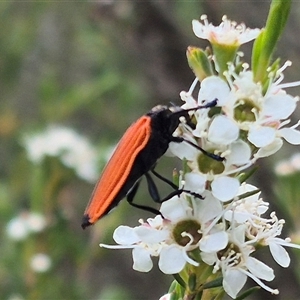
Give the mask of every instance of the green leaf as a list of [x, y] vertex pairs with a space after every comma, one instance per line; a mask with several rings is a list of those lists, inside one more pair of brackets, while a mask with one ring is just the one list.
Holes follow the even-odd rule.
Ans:
[[287, 21], [290, 10], [291, 4], [291, 0], [273, 0], [271, 4], [269, 13], [265, 28], [256, 40], [253, 46], [252, 61], [252, 67], [254, 75], [254, 80], [257, 82], [264, 82], [267, 78], [267, 68], [268, 68], [277, 43], [282, 33]]
[[174, 280], [171, 285], [168, 293], [170, 293], [170, 300], [181, 300], [183, 298], [185, 290], [176, 280]]
[[260, 57], [263, 47], [263, 39], [265, 30], [264, 28], [256, 39], [253, 45], [252, 56], [252, 68], [254, 76], [255, 77], [259, 75], [259, 73], [258, 75], [260, 65], [259, 64]]
[[180, 275], [177, 273], [178, 274], [173, 274], [173, 276], [177, 283], [183, 287], [184, 289], [186, 286], [186, 284]]
[[242, 300], [244, 299], [253, 293], [259, 290], [261, 288], [257, 286], [252, 288], [251, 288], [244, 292], [242, 295], [238, 296], [235, 300]]
[[197, 283], [197, 277], [195, 273], [191, 273], [193, 274], [190, 274], [188, 281], [188, 286], [190, 291], [195, 291]]
[[224, 277], [220, 277], [216, 279], [206, 283], [203, 285], [203, 289], [208, 289], [213, 288], [220, 287], [222, 286], [223, 278]]
[[248, 192], [242, 194], [238, 196], [239, 199], [243, 199], [254, 195], [260, 192], [260, 191], [261, 190], [258, 189]]

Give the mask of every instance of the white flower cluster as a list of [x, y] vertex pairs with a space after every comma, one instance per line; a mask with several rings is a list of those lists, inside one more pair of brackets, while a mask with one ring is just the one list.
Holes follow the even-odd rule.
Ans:
[[[217, 161], [200, 152], [188, 143], [170, 143], [170, 150], [175, 156], [186, 160], [189, 171], [181, 176], [180, 187], [203, 196], [203, 200], [186, 193], [174, 197], [162, 204], [160, 210], [161, 214], [144, 222], [140, 220], [141, 225], [136, 227], [120, 226], [114, 232], [114, 239], [119, 246], [100, 245], [109, 248], [118, 249], [131, 248], [134, 262], [133, 269], [147, 273], [153, 266], [151, 257], [155, 256], [159, 257], [158, 264], [161, 271], [167, 274], [179, 273], [188, 265], [197, 266], [204, 264], [213, 266], [212, 274], [218, 274], [223, 277], [223, 287], [227, 294], [235, 298], [249, 277], [266, 290], [274, 294], [278, 293], [278, 289], [272, 289], [263, 282], [274, 280], [274, 270], [252, 255], [263, 246], [268, 246], [275, 261], [282, 267], [290, 266], [290, 258], [284, 247], [294, 247], [300, 249], [300, 246], [291, 243], [289, 239], [279, 238], [285, 220], [279, 220], [274, 212], [267, 214], [269, 204], [261, 199], [258, 187], [240, 181], [241, 172], [252, 165], [260, 158], [272, 155], [280, 149], [284, 140], [295, 145], [300, 144], [300, 133], [296, 128], [300, 123], [289, 126], [289, 117], [295, 110], [298, 98], [287, 94], [284, 88], [294, 86], [299, 83], [281, 84], [284, 70], [290, 63], [286, 63], [283, 67], [276, 70], [269, 70], [267, 86], [254, 81], [254, 75], [247, 64], [240, 64], [238, 53], [236, 60], [230, 63], [226, 72], [222, 74], [209, 76], [202, 80], [196, 98], [194, 94], [200, 79], [196, 78], [189, 91], [181, 93], [181, 99], [185, 102], [182, 109], [191, 109], [217, 99], [217, 106], [210, 109], [198, 109], [191, 116], [196, 128], [192, 128], [186, 124], [181, 124], [174, 134], [181, 136], [186, 140], [201, 146], [206, 151], [223, 157], [224, 161]], [[204, 16], [204, 24], [194, 20], [193, 29], [198, 37], [210, 39], [211, 43], [223, 44], [227, 41], [232, 44], [241, 44], [257, 37], [259, 30], [251, 30], [231, 22], [225, 18], [218, 28], [210, 25]], [[199, 255], [194, 255], [197, 250]]]
[[42, 214], [35, 212], [23, 211], [17, 216], [10, 220], [7, 224], [6, 228], [6, 232], [9, 238], [13, 240], [18, 241], [25, 240], [29, 235], [33, 233], [37, 233], [43, 231], [47, 225], [47, 222], [45, 218]]
[[35, 135], [26, 135], [23, 140], [23, 143], [27, 151], [30, 160], [35, 163], [40, 163], [45, 156], [59, 157], [64, 165], [70, 168], [74, 168], [79, 177], [90, 182], [94, 182], [98, 177], [96, 149], [94, 149], [87, 139], [81, 136], [72, 129], [58, 126], [49, 126], [45, 131]]
[[[20, 242], [26, 240], [30, 235], [39, 233], [43, 231], [47, 226], [47, 221], [44, 215], [37, 212], [22, 211], [19, 215], [13, 218], [7, 223], [6, 228], [6, 233], [8, 237], [12, 240], [16, 242]], [[41, 273], [48, 271], [51, 266], [52, 262], [50, 257], [46, 254], [42, 253], [37, 253], [32, 256], [29, 263], [30, 267], [34, 272]]]
[[37, 273], [42, 273], [47, 272], [50, 268], [52, 264], [52, 260], [51, 259], [47, 254], [43, 253], [35, 253], [31, 258], [30, 262], [30, 266], [33, 271]]
[[[278, 237], [281, 233], [284, 221], [277, 218], [273, 211], [268, 218], [262, 216], [268, 209], [268, 203], [259, 198], [259, 193], [244, 197], [247, 193], [256, 192], [257, 188], [248, 184], [242, 184], [239, 189], [233, 201], [225, 203], [213, 196], [211, 192], [207, 191], [203, 194], [205, 198], [204, 200], [197, 199], [186, 194], [174, 197], [161, 205], [160, 211], [164, 217], [164, 219], [159, 215], [154, 218], [150, 218], [145, 222], [141, 220], [141, 225], [133, 228], [126, 226], [119, 226], [114, 233], [114, 239], [119, 245], [112, 246], [100, 244], [105, 248], [120, 249], [133, 248], [133, 268], [138, 271], [147, 272], [152, 269], [153, 264], [151, 258], [153, 256], [159, 256], [158, 264], [161, 271], [167, 274], [180, 273], [187, 263], [196, 266], [203, 263], [214, 266], [213, 273], [221, 271], [223, 278], [223, 286], [228, 295], [234, 298], [246, 283], [247, 276], [251, 278], [262, 287], [272, 293], [277, 294], [278, 290], [272, 289], [264, 284], [262, 280], [270, 281], [274, 279], [274, 273], [271, 268], [251, 255], [261, 246], [268, 246], [275, 261], [283, 267], [288, 267], [290, 263], [289, 255], [283, 247], [294, 247], [300, 249], [300, 246], [290, 243], [290, 239], [282, 239]], [[200, 250], [201, 262], [194, 258], [192, 252], [196, 249]]]

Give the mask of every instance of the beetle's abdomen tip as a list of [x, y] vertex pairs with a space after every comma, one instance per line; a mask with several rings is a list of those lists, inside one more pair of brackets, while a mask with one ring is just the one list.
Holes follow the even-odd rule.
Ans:
[[89, 222], [90, 218], [88, 214], [85, 214], [83, 217], [81, 227], [84, 229], [89, 226], [93, 224]]

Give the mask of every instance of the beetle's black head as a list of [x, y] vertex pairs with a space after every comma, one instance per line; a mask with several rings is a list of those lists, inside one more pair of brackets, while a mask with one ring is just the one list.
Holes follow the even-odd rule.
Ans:
[[151, 123], [152, 129], [157, 130], [163, 132], [167, 135], [172, 135], [173, 133], [179, 125], [180, 123], [180, 117], [183, 116], [187, 118], [189, 118], [189, 116], [187, 112], [181, 108], [176, 106], [172, 107], [171, 108], [166, 106], [158, 105], [153, 108], [147, 115], [151, 118], [152, 122]]
[[217, 103], [217, 99], [216, 99], [202, 106], [197, 106], [194, 108], [187, 109], [183, 109], [177, 106], [169, 107], [160, 105], [156, 106], [147, 114], [152, 120], [152, 125], [151, 123], [152, 128], [160, 131], [168, 135], [172, 135], [173, 133], [179, 125], [181, 121], [180, 120], [181, 116], [185, 118], [187, 124], [193, 128], [195, 126], [192, 122], [189, 113], [191, 111], [195, 111], [199, 109], [215, 107]]

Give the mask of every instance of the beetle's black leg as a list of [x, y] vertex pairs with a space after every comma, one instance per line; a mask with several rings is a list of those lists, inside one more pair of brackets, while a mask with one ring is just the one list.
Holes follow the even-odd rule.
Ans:
[[199, 146], [190, 141], [185, 139], [182, 137], [173, 137], [172, 141], [178, 143], [185, 142], [194, 147], [200, 151], [207, 156], [215, 160], [219, 161], [223, 161], [225, 158], [215, 154], [209, 152], [205, 150]]
[[[151, 170], [155, 176], [156, 176], [163, 181], [171, 185], [175, 190], [162, 199], [160, 198], [159, 193], [154, 181], [153, 180], [149, 173], [145, 174], [147, 181], [147, 182], [149, 193], [153, 200], [157, 203], [162, 203], [168, 200], [177, 195], [178, 196], [184, 192], [189, 194], [200, 199], [204, 199], [203, 198], [200, 194], [183, 189], [178, 189], [178, 188], [175, 184], [153, 170]], [[138, 180], [130, 190], [127, 195], [127, 200], [130, 205], [137, 208], [153, 213], [157, 215], [159, 214], [163, 217], [160, 211], [157, 209], [147, 206], [134, 203], [133, 201], [140, 184], [140, 180]]]
[[151, 212], [152, 213], [157, 214], [155, 215], [162, 214], [157, 209], [150, 207], [133, 203], [133, 200], [139, 187], [140, 181], [139, 179], [130, 190], [127, 195], [127, 200], [130, 205], [139, 209], [140, 209]]
[[175, 184], [158, 173], [153, 169], [150, 171], [156, 176], [163, 181], [167, 183], [176, 190], [172, 192], [162, 199], [160, 199], [157, 189], [157, 188], [151, 176], [147, 173], [145, 175], [147, 179], [148, 186], [149, 192], [151, 196], [155, 202], [161, 203], [170, 199], [174, 196], [179, 195], [184, 192], [201, 199], [203, 199], [203, 198], [200, 194], [184, 189], [185, 188], [179, 189]]
[[152, 168], [151, 171], [155, 176], [164, 182], [171, 186], [174, 190], [178, 190], [178, 186], [168, 179], [158, 173], [153, 169], [155, 168]]
[[149, 173], [145, 173], [145, 176], [147, 180], [148, 190], [150, 195], [155, 202], [160, 203], [160, 196], [156, 185]]
[[172, 192], [164, 198], [160, 200], [161, 202], [162, 203], [170, 199], [175, 196], [179, 196], [183, 193], [186, 193], [191, 195], [202, 200], [204, 199], [200, 194], [183, 189], [178, 189]]

